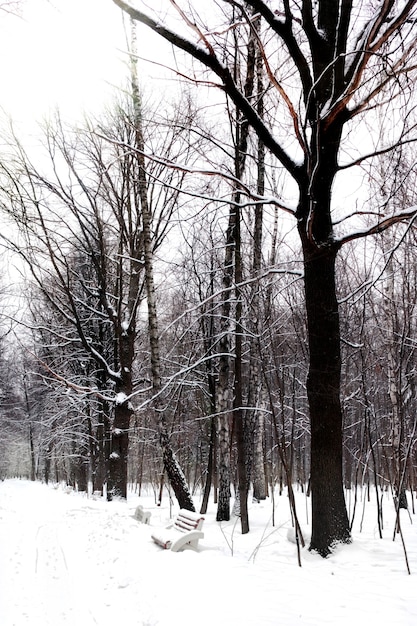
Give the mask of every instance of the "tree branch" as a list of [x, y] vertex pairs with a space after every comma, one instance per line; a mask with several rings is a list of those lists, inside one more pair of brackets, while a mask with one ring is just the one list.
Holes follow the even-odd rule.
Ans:
[[220, 62], [214, 52], [208, 53], [204, 49], [172, 31], [142, 12], [132, 7], [122, 0], [112, 0], [116, 5], [129, 14], [131, 18], [145, 25], [176, 47], [184, 51], [200, 62], [218, 76], [222, 82], [222, 89], [231, 99], [237, 107], [244, 115], [259, 137], [299, 185], [303, 173], [301, 165], [294, 161], [275, 139], [255, 110], [238, 88], [228, 68]]
[[399, 213], [387, 217], [370, 227], [361, 231], [357, 231], [336, 240], [335, 245], [340, 248], [341, 247], [348, 242], [363, 238], [383, 232], [395, 224], [406, 221], [414, 221], [417, 216], [417, 206], [413, 206], [408, 209]]
[[275, 33], [279, 36], [286, 46], [298, 70], [303, 87], [303, 94], [308, 94], [312, 91], [313, 81], [308, 62], [301, 49], [294, 35], [292, 27], [292, 16], [287, 6], [285, 16], [285, 22], [278, 20], [275, 14], [266, 4], [263, 0], [246, 0], [246, 4], [250, 6], [260, 14]]

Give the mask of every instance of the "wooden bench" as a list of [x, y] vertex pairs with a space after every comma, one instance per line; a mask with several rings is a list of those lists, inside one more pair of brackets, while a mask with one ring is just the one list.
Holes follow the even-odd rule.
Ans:
[[146, 511], [144, 510], [142, 505], [139, 505], [136, 509], [134, 515], [134, 519], [135, 519], [139, 522], [145, 524], [149, 524], [151, 513], [150, 511]]
[[152, 540], [161, 547], [172, 551], [177, 552], [183, 549], [192, 549], [197, 550], [199, 540], [203, 538], [205, 534], [201, 531], [204, 521], [204, 517], [197, 513], [191, 512], [182, 508], [175, 518], [172, 524], [166, 528], [152, 534]]

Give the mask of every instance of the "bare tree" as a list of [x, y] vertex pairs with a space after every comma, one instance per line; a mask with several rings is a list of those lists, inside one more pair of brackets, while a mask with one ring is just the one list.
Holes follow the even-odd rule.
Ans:
[[[86, 354], [95, 362], [94, 377], [82, 385], [79, 380], [71, 382], [80, 393], [91, 393], [113, 408], [106, 419], [111, 427], [103, 426], [112, 439], [108, 456], [108, 496], [126, 497], [127, 481], [127, 459], [131, 418], [134, 411], [131, 395], [141, 387], [144, 397], [147, 393], [148, 379], [145, 369], [136, 373], [135, 352], [138, 310], [145, 296], [145, 251], [148, 255], [159, 246], [168, 231], [171, 213], [175, 210], [182, 176], [170, 170], [164, 188], [160, 184], [164, 164], [150, 162], [148, 169], [151, 182], [146, 191], [155, 204], [149, 204], [146, 219], [143, 211], [144, 193], [141, 189], [142, 175], [135, 148], [136, 134], [133, 110], [125, 103], [116, 107], [116, 114], [106, 122], [89, 123], [75, 133], [64, 127], [60, 119], [46, 128], [45, 137], [50, 170], [34, 164], [16, 138], [17, 153], [2, 164], [4, 208], [19, 229], [18, 238], [7, 242], [26, 263], [45, 300], [58, 316], [61, 323], [50, 333], [63, 342], [76, 347], [84, 359]], [[178, 125], [173, 124], [170, 140], [154, 128], [152, 139], [155, 143], [158, 135], [168, 151], [173, 146], [180, 151]], [[64, 385], [69, 383], [66, 370], [63, 376], [55, 372]]]
[[[339, 312], [336, 292], [335, 269], [337, 253], [345, 242], [377, 232], [414, 215], [414, 208], [389, 215], [375, 216], [375, 222], [365, 233], [354, 231], [336, 236], [332, 189], [339, 171], [369, 158], [377, 151], [390, 151], [391, 145], [372, 147], [341, 167], [340, 156], [348, 129], [362, 129], [365, 115], [372, 116], [375, 106], [383, 106], [411, 88], [407, 78], [415, 71], [412, 59], [416, 41], [414, 36], [416, 0], [382, 0], [372, 7], [361, 1], [303, 0], [302, 4], [285, 0], [274, 10], [264, 0], [248, 0], [244, 3], [224, 1], [219, 4], [237, 8], [236, 18], [247, 22], [249, 29], [253, 29], [247, 6], [258, 12], [266, 24], [268, 41], [285, 50], [287, 62], [272, 70], [268, 46], [263, 47], [263, 60], [270, 85], [292, 125], [292, 143], [273, 124], [267, 125], [235, 80], [229, 63], [228, 44], [223, 35], [230, 26], [211, 28], [194, 6], [192, 15], [173, 3], [192, 34], [189, 38], [176, 32], [169, 24], [169, 17], [153, 17], [121, 0], [113, 0], [117, 5], [206, 68], [222, 90], [230, 97], [270, 152], [281, 164], [298, 189], [297, 207], [293, 210], [282, 200], [281, 205], [293, 214], [296, 220], [303, 253], [306, 314], [308, 322], [309, 368], [307, 383], [311, 425], [312, 547], [325, 557], [335, 542], [349, 542], [350, 534], [342, 483], [342, 414], [340, 398], [340, 376], [341, 368]], [[405, 130], [398, 139], [403, 142], [413, 140]], [[296, 80], [285, 80], [290, 75], [297, 76]]]

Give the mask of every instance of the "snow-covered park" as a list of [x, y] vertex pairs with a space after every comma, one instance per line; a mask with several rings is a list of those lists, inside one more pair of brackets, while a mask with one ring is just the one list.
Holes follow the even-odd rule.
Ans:
[[[178, 509], [167, 496], [160, 507], [156, 506], [153, 493], [130, 494], [127, 502], [110, 502], [67, 490], [63, 487], [17, 480], [0, 482], [0, 626], [82, 626], [122, 624], [140, 626], [221, 626], [366, 625], [414, 626], [417, 622], [417, 523], [412, 511], [401, 513], [404, 546], [398, 534], [393, 542], [395, 509], [388, 493], [383, 496], [383, 539], [379, 538], [375, 499], [360, 498], [356, 507], [352, 545], [338, 547], [330, 558], [324, 559], [302, 548], [300, 568], [297, 558], [297, 548], [291, 539], [291, 519], [286, 495], [275, 496], [273, 526], [271, 500], [250, 506], [251, 533], [241, 536], [238, 519], [219, 524], [215, 520], [215, 505], [211, 504], [204, 523], [204, 539], [200, 540], [198, 552], [188, 550], [176, 553], [160, 549], [151, 539], [152, 532], [165, 526]], [[303, 530], [309, 531], [309, 501], [304, 494], [297, 493], [298, 514]], [[139, 524], [133, 516], [138, 503], [151, 512], [150, 526]], [[352, 493], [347, 505], [353, 513]], [[411, 575], [407, 572], [405, 552], [408, 558]]]

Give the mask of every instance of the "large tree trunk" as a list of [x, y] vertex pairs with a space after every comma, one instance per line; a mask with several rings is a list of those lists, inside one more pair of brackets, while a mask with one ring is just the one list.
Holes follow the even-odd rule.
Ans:
[[341, 368], [339, 316], [335, 280], [335, 264], [337, 249], [331, 246], [323, 247], [312, 246], [302, 235], [303, 243], [305, 278], [305, 296], [308, 330], [308, 342], [310, 355], [307, 390], [310, 412], [311, 434], [311, 481], [312, 503], [312, 535], [310, 549], [316, 550], [323, 556], [329, 555], [333, 543], [350, 541], [349, 522], [345, 505], [342, 474], [342, 414], [340, 398], [340, 376]]
[[120, 402], [116, 399], [115, 413], [112, 431], [111, 446], [111, 451], [109, 461], [109, 479], [107, 489], [107, 499], [111, 501], [114, 497], [127, 498], [127, 466], [129, 439], [130, 418], [133, 412], [128, 401]]
[[[304, 179], [299, 179], [300, 199], [298, 210], [298, 228], [303, 250], [305, 299], [309, 352], [309, 366], [307, 386], [311, 428], [311, 482], [312, 504], [312, 536], [310, 548], [325, 556], [330, 553], [333, 543], [350, 541], [350, 531], [343, 490], [342, 455], [343, 424], [340, 397], [341, 375], [340, 331], [339, 312], [336, 290], [335, 263], [339, 247], [334, 239], [331, 211], [332, 187], [338, 168], [337, 160], [343, 126], [340, 120], [326, 127], [317, 116], [310, 157]], [[326, 84], [320, 97], [325, 98], [327, 94]]]

